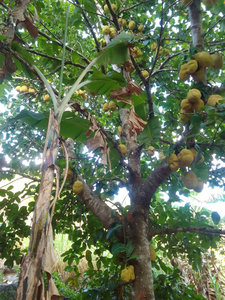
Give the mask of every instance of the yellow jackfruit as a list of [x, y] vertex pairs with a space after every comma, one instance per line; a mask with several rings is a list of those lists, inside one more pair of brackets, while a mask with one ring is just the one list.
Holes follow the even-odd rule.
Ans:
[[22, 85], [24, 86], [21, 86], [20, 92], [28, 92], [28, 87], [26, 85]]
[[193, 89], [189, 90], [189, 91], [187, 95], [187, 98], [188, 102], [193, 103], [197, 102], [201, 97], [201, 92], [197, 89]]
[[115, 34], [115, 29], [114, 28], [110, 28], [110, 30], [109, 34], [110, 38], [114, 38]]
[[191, 172], [187, 172], [184, 177], [183, 179], [183, 183], [185, 187], [189, 189], [193, 189], [197, 186], [198, 182], [198, 179], [196, 175], [193, 171], [189, 171]]
[[183, 99], [181, 102], [181, 108], [185, 111], [190, 111], [192, 107], [192, 103], [190, 103], [187, 99]]
[[155, 148], [153, 146], [149, 146], [147, 150], [148, 157], [149, 156], [153, 156], [155, 152]]
[[108, 35], [110, 33], [110, 29], [109, 26], [103, 26], [102, 30], [104, 35]]
[[165, 49], [165, 55], [168, 56], [169, 56], [170, 50], [169, 49]]
[[123, 19], [122, 20], [121, 25], [123, 26], [121, 27], [126, 27], [127, 23], [127, 21]]
[[194, 110], [198, 110], [202, 107], [204, 106], [204, 101], [202, 99], [198, 99], [195, 103], [192, 103], [192, 109]]
[[102, 108], [103, 110], [103, 111], [107, 112], [109, 110], [109, 106], [108, 103], [104, 103]]
[[215, 94], [216, 95], [212, 95], [208, 98], [207, 102], [207, 106], [208, 105], [215, 107], [220, 104], [219, 101], [220, 100], [224, 99], [223, 98], [222, 96]]
[[135, 28], [136, 24], [134, 21], [130, 21], [128, 25], [128, 27], [131, 31], [132, 30]]
[[30, 93], [35, 93], [35, 89], [33, 88], [29, 88], [28, 91]]
[[198, 68], [198, 62], [196, 60], [192, 59], [193, 60], [188, 61], [186, 65], [186, 70], [188, 74], [191, 74], [195, 72]]
[[123, 131], [121, 126], [118, 126], [118, 131], [120, 136], [122, 134], [122, 130]]
[[139, 49], [134, 49], [133, 54], [134, 58], [140, 58], [142, 55], [142, 51]]
[[[66, 177], [66, 181], [71, 181], [73, 177], [73, 172], [69, 167], [68, 172]], [[62, 174], [63, 179], [65, 176], [65, 171], [67, 170], [64, 170]]]
[[152, 245], [149, 245], [150, 257], [151, 261], [155, 261], [156, 257], [156, 253]]
[[191, 150], [187, 149], [183, 149], [177, 156], [179, 161], [179, 165], [184, 168], [190, 166], [192, 163], [194, 159], [194, 156]]
[[115, 4], [111, 4], [112, 7], [115, 12], [117, 10], [117, 6]]
[[75, 194], [80, 194], [82, 192], [83, 188], [83, 183], [80, 181], [78, 180], [74, 182], [72, 189]]
[[194, 55], [194, 59], [199, 63], [200, 67], [205, 68], [211, 66], [212, 62], [212, 58], [210, 54], [208, 52], [202, 51], [203, 52], [199, 52]]
[[205, 68], [201, 68], [196, 72], [195, 72], [192, 74], [191, 75], [194, 81], [202, 81], [204, 79], [206, 70]]
[[[154, 55], [155, 57], [157, 55], [159, 58], [163, 53], [163, 47], [161, 46], [160, 45], [159, 52], [158, 51], [158, 46], [156, 49]], [[158, 52], [158, 54], [156, 53]]]
[[[190, 148], [190, 149], [192, 152], [194, 156], [194, 160], [195, 160], [198, 154], [198, 151], [194, 148]], [[197, 165], [204, 162], [204, 158], [203, 154], [201, 154], [199, 160], [194, 164], [198, 164]]]
[[184, 65], [181, 65], [179, 73], [179, 75], [178, 75], [180, 80], [183, 81], [184, 81], [188, 80], [190, 75], [188, 74], [187, 69], [187, 64], [182, 64]]
[[120, 148], [122, 153], [125, 155], [126, 155], [127, 151], [127, 149], [125, 145], [124, 144], [120, 144], [119, 147]]
[[211, 55], [212, 59], [212, 68], [216, 70], [219, 69], [221, 69], [223, 66], [223, 57], [221, 53], [217, 52], [215, 52], [215, 53]]
[[116, 109], [116, 103], [114, 101], [110, 101], [109, 104], [109, 108], [111, 111], [115, 111]]
[[171, 154], [169, 158], [168, 157], [167, 162], [169, 166], [172, 171], [172, 172], [176, 172], [179, 168], [179, 162], [178, 158], [176, 154]]
[[190, 112], [185, 111], [187, 110], [181, 109], [180, 111], [180, 115], [179, 116], [181, 120], [181, 121], [185, 122], [189, 121], [190, 117], [189, 119], [189, 115], [186, 114]]
[[44, 101], [48, 101], [49, 99], [49, 95], [47, 94], [45, 95], [44, 96]]
[[164, 151], [160, 151], [159, 155], [161, 160], [165, 159], [166, 157], [163, 152]]
[[145, 78], [149, 77], [149, 72], [147, 70], [143, 70], [142, 73], [142, 74]]
[[139, 32], [143, 32], [144, 30], [144, 26], [142, 24], [138, 26], [138, 30]]
[[154, 41], [151, 45], [151, 50], [154, 51], [155, 51], [157, 47], [157, 43], [155, 42]]
[[21, 86], [16, 86], [16, 88], [15, 89], [20, 92], [21, 88]]
[[122, 281], [127, 283], [128, 282], [133, 281], [135, 278], [134, 269], [135, 268], [131, 265], [127, 267], [121, 271], [121, 277]]

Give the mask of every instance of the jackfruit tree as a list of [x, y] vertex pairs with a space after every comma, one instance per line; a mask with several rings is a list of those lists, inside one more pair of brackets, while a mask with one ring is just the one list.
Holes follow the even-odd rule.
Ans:
[[[104, 0], [69, 0], [59, 1], [28, 0], [12, 1], [0, 1], [2, 13], [0, 41], [0, 124], [1, 128], [0, 153], [0, 258], [6, 259], [5, 264], [11, 267], [15, 261], [20, 267], [20, 276], [17, 291], [17, 299], [59, 299], [60, 295], [51, 276], [55, 261], [53, 235], [59, 233], [68, 234], [72, 243], [71, 249], [63, 254], [63, 259], [76, 276], [76, 292], [84, 299], [208, 299], [208, 291], [204, 286], [205, 282], [201, 280], [201, 289], [197, 285], [190, 285], [181, 274], [177, 260], [187, 261], [194, 270], [201, 270], [203, 255], [213, 253], [225, 234], [218, 211], [212, 212], [193, 201], [208, 188], [223, 187], [225, 180], [224, 164], [225, 160], [225, 71], [223, 60], [225, 51], [224, 28], [225, 6], [223, 0], [164, 1]], [[77, 265], [83, 255], [88, 260], [88, 267], [84, 274], [80, 274]], [[13, 189], [18, 176], [27, 180], [18, 192]], [[30, 240], [27, 252], [22, 251], [21, 240], [29, 235]]]

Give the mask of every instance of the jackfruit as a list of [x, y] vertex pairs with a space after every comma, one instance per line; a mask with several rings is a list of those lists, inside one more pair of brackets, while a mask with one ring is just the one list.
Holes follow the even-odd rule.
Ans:
[[125, 145], [124, 144], [120, 144], [119, 147], [120, 148], [122, 153], [124, 154], [122, 155], [126, 155], [127, 151], [127, 149]]
[[201, 68], [196, 72], [195, 72], [192, 74], [191, 75], [194, 81], [200, 81], [204, 80], [205, 76], [206, 69], [205, 68]]
[[181, 109], [180, 111], [180, 115], [179, 116], [181, 120], [181, 121], [185, 122], [189, 121], [190, 117], [189, 119], [189, 115], [186, 114], [190, 112], [185, 111], [187, 110]]
[[176, 154], [171, 154], [169, 158], [168, 157], [167, 162], [169, 166], [172, 171], [172, 172], [176, 172], [179, 168], [179, 164], [178, 157], [177, 158]]
[[[68, 172], [66, 177], [66, 181], [71, 181], [73, 177], [73, 172], [69, 167]], [[63, 179], [65, 176], [65, 171], [67, 170], [64, 170], [62, 174]]]
[[142, 24], [138, 26], [138, 30], [139, 32], [143, 32], [144, 30], [144, 26]]
[[199, 52], [194, 55], [194, 59], [199, 63], [200, 67], [205, 68], [211, 66], [212, 62], [212, 58], [210, 54], [208, 52], [202, 51], [203, 52]]
[[16, 88], [15, 89], [20, 92], [21, 88], [21, 86], [16, 86]]
[[183, 99], [181, 102], [181, 108], [185, 111], [190, 111], [192, 107], [192, 103], [190, 103], [187, 99]]
[[120, 136], [122, 134], [122, 130], [123, 131], [121, 126], [118, 126], [118, 131]]
[[204, 106], [204, 101], [202, 99], [198, 99], [197, 102], [193, 103], [192, 104], [192, 109], [194, 110], [198, 110], [202, 107]]
[[186, 70], [188, 74], [191, 74], [195, 72], [198, 68], [198, 62], [196, 60], [192, 59], [193, 60], [188, 61], [186, 65]]
[[[190, 149], [192, 152], [194, 156], [194, 160], [195, 160], [198, 154], [198, 151], [194, 148], [190, 148]], [[200, 164], [204, 162], [204, 158], [203, 154], [201, 154], [199, 160], [195, 163], [196, 165]]]
[[147, 70], [143, 70], [142, 73], [142, 74], [145, 78], [149, 77], [149, 72]]
[[104, 35], [108, 35], [110, 33], [110, 29], [109, 26], [103, 26], [102, 30]]
[[187, 69], [187, 64], [182, 64], [184, 65], [181, 65], [179, 73], [179, 75], [178, 75], [180, 80], [183, 81], [184, 81], [188, 80], [190, 75], [188, 74]]
[[116, 103], [114, 101], [110, 101], [109, 104], [109, 108], [111, 111], [115, 111], [116, 109]]
[[197, 102], [201, 97], [201, 92], [197, 89], [193, 89], [189, 90], [189, 91], [187, 95], [187, 98], [188, 102], [193, 103]]
[[49, 99], [49, 95], [47, 94], [45, 95], [44, 96], [44, 101], [48, 101]]
[[204, 182], [199, 180], [198, 181], [195, 187], [193, 188], [195, 192], [199, 193], [203, 190], [204, 186]]
[[223, 97], [219, 95], [215, 94], [216, 95], [212, 95], [208, 98], [207, 102], [207, 106], [208, 105], [215, 107], [220, 104], [219, 101], [219, 100], [223, 100]]
[[189, 171], [191, 172], [187, 172], [184, 177], [183, 179], [183, 183], [185, 187], [189, 189], [193, 189], [197, 186], [198, 182], [198, 179], [196, 175], [193, 171]]
[[109, 106], [108, 103], [104, 103], [102, 108], [103, 110], [103, 111], [107, 112], [109, 110]]
[[133, 281], [135, 278], [134, 269], [135, 268], [131, 265], [127, 267], [121, 271], [121, 277], [122, 281], [127, 283], [128, 282]]
[[223, 66], [223, 57], [221, 53], [217, 52], [215, 52], [215, 53], [211, 55], [212, 59], [212, 68], [216, 70], [221, 69]]
[[72, 189], [75, 194], [80, 194], [82, 192], [83, 188], [83, 183], [80, 181], [78, 180], [74, 182]]
[[24, 86], [21, 86], [20, 92], [28, 92], [28, 87], [26, 85], [22, 85]]
[[149, 247], [150, 257], [151, 261], [155, 261], [156, 257], [156, 253], [152, 245], [149, 245]]
[[136, 24], [134, 21], [130, 21], [128, 25], [128, 27], [131, 31], [132, 30], [135, 28]]
[[115, 34], [115, 29], [114, 28], [110, 28], [110, 30], [109, 34], [110, 38], [114, 38]]
[[177, 156], [177, 157], [179, 161], [179, 165], [184, 168], [190, 166], [192, 163], [194, 159], [194, 156], [191, 150], [187, 149], [183, 149]]
[[157, 43], [155, 42], [154, 41], [151, 45], [151, 50], [154, 51], [155, 51], [157, 47]]
[[147, 150], [148, 157], [149, 156], [153, 156], [155, 152], [155, 148], [153, 146], [149, 146]]

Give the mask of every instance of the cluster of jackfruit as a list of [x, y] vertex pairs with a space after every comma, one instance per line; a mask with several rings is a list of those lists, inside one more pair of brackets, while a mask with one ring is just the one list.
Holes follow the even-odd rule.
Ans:
[[33, 88], [28, 88], [28, 86], [26, 85], [22, 85], [24, 86], [16, 86], [16, 88], [15, 89], [19, 92], [21, 93], [26, 92], [30, 93], [34, 93], [37, 91]]
[[111, 111], [115, 111], [117, 106], [116, 107], [116, 103], [113, 101], [108, 102], [110, 103], [104, 103], [102, 107], [103, 111], [106, 112], [110, 110]]
[[84, 101], [88, 99], [87, 98], [86, 91], [84, 90], [78, 89], [76, 92], [76, 94], [81, 96], [82, 97]]
[[195, 54], [193, 58], [185, 64], [182, 65], [179, 72], [179, 77], [181, 81], [185, 81], [189, 79], [190, 75], [191, 75], [194, 81], [201, 81], [204, 79], [205, 73], [206, 68], [211, 66], [214, 69], [221, 69], [223, 65], [223, 58], [221, 54], [222, 53], [216, 52], [211, 55], [207, 52], [203, 51]]
[[135, 278], [134, 267], [131, 265], [127, 267], [121, 271], [121, 277], [122, 281], [127, 283], [131, 281], [135, 280]]
[[187, 114], [193, 113], [193, 112], [198, 110], [202, 107], [204, 106], [204, 102], [201, 98], [201, 92], [197, 89], [192, 89], [188, 91], [187, 98], [182, 100], [181, 102], [180, 119], [185, 122], [189, 121], [189, 115]]
[[[183, 149], [177, 154], [179, 155], [173, 154], [171, 154], [169, 158], [168, 157], [167, 162], [173, 172], [176, 172], [179, 168], [180, 167], [184, 168], [188, 167], [194, 162], [196, 163], [194, 164], [199, 164], [204, 162], [204, 157], [201, 153], [199, 157], [198, 156], [198, 151], [194, 148], [189, 148], [191, 149]], [[195, 162], [197, 156], [199, 160]]]

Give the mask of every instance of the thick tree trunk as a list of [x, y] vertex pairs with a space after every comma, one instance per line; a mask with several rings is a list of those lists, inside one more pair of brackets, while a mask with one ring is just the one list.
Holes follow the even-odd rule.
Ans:
[[135, 252], [138, 256], [134, 262], [135, 280], [133, 283], [131, 300], [143, 299], [154, 300], [153, 278], [151, 262], [150, 257], [148, 235], [147, 237], [148, 227], [149, 210], [147, 207], [145, 210], [140, 208], [136, 208], [133, 215], [134, 219], [131, 226], [132, 232], [133, 233], [131, 239], [133, 244], [135, 248]]
[[192, 4], [189, 7], [189, 16], [191, 24], [192, 39], [194, 47], [198, 47], [200, 52], [204, 50], [204, 43], [202, 27], [201, 9], [200, 4], [201, 6], [201, 0], [194, 0]]

